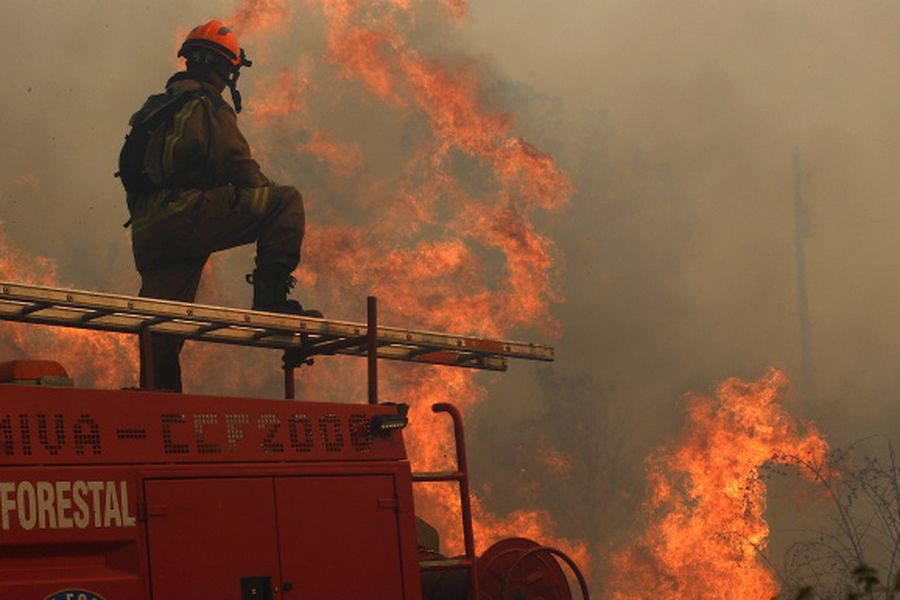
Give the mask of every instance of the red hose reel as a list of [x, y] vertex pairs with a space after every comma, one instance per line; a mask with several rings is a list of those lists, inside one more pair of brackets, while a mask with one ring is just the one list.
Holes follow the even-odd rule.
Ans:
[[[590, 596], [584, 576], [570, 557], [558, 549], [542, 546], [526, 538], [508, 538], [495, 543], [477, 560], [478, 600], [572, 600], [573, 596], [569, 581], [559, 562], [565, 563], [570, 569], [580, 589], [580, 599], [589, 600]], [[468, 570], [457, 569], [445, 571], [423, 573], [423, 600], [469, 600], [471, 587], [468, 580]]]
[[569, 556], [557, 549], [543, 546], [524, 538], [508, 538], [493, 545], [479, 558], [478, 569], [480, 600], [572, 600], [572, 595], [569, 582], [557, 559], [561, 560], [568, 565], [577, 580], [583, 599], [589, 600], [589, 594], [585, 579], [575, 563]]

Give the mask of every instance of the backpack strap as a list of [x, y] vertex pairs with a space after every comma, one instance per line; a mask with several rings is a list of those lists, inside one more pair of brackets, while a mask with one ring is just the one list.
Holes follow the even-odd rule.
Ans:
[[121, 179], [127, 192], [138, 192], [152, 190], [156, 187], [146, 176], [144, 158], [151, 134], [167, 120], [171, 119], [183, 106], [196, 99], [207, 98], [216, 110], [226, 104], [220, 94], [214, 93], [203, 86], [176, 95], [168, 92], [150, 96], [139, 111], [133, 114], [129, 122], [131, 128], [119, 158], [119, 171], [114, 175]]
[[208, 98], [216, 109], [222, 106], [225, 102], [221, 95], [212, 93], [204, 87], [187, 91], [177, 95], [172, 95], [165, 93], [151, 96], [142, 108], [131, 117], [129, 124], [132, 128], [139, 126], [153, 128], [165, 118], [177, 113], [178, 109], [189, 101], [199, 98]]

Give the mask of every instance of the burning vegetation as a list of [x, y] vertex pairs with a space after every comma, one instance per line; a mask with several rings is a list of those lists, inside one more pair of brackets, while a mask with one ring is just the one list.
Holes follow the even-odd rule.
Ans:
[[811, 465], [827, 466], [827, 443], [812, 424], [801, 424], [791, 417], [785, 405], [787, 382], [784, 372], [773, 370], [756, 382], [728, 379], [718, 386], [714, 397], [697, 396], [690, 399], [683, 431], [675, 444], [658, 448], [647, 460], [648, 494], [643, 507], [649, 523], [632, 544], [614, 556], [615, 573], [610, 584], [612, 598], [651, 597], [665, 599], [700, 598], [731, 599], [768, 599], [776, 596], [780, 588], [774, 573], [763, 558], [770, 529], [764, 518], [767, 492], [760, 470], [771, 463], [794, 465], [799, 459]]

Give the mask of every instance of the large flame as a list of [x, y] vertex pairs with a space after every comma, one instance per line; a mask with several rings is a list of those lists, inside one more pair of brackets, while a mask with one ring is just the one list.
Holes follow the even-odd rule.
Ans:
[[[303, 264], [296, 274], [302, 299], [335, 317], [360, 317], [366, 294], [380, 296], [382, 323], [486, 336], [513, 336], [517, 331], [553, 335], [559, 330], [549, 306], [562, 298], [553, 284], [554, 245], [533, 223], [535, 213], [563, 208], [573, 194], [572, 184], [550, 157], [516, 135], [512, 117], [485, 107], [471, 62], [449, 63], [421, 54], [410, 37], [421, 3], [417, 0], [314, 0], [290, 5], [282, 0], [243, 0], [226, 22], [236, 30], [258, 65], [256, 93], [248, 93], [241, 125], [250, 133], [256, 155], [281, 183], [298, 185], [306, 197], [309, 212]], [[454, 457], [449, 423], [428, 410], [436, 402], [453, 402], [466, 412], [488, 395], [472, 372], [447, 368], [384, 365], [382, 391], [384, 399], [410, 403], [413, 426], [407, 430], [407, 440], [416, 470], [445, 470]], [[7, 325], [15, 352], [56, 358], [75, 371], [91, 373], [81, 382], [111, 388], [133, 381], [135, 348], [130, 338], [59, 329], [48, 335]], [[340, 96], [340, 88], [375, 103], [413, 134], [402, 148], [369, 149], [345, 131], [334, 130], [317, 117]], [[189, 345], [182, 360], [188, 384], [227, 393], [269, 390], [258, 353], [246, 353], [228, 369], [220, 368], [225, 352], [207, 345]], [[507, 516], [494, 515], [475, 497], [476, 533], [480, 551], [499, 538], [522, 535], [568, 550], [584, 565], [588, 561], [585, 543], [556, 537], [552, 516], [523, 497], [523, 509]], [[364, 362], [347, 359], [328, 359], [300, 376], [300, 397], [318, 400], [354, 401], [364, 397]], [[445, 553], [462, 551], [458, 495], [453, 485], [419, 486], [416, 509], [443, 531]], [[324, 22], [324, 46], [318, 55], [297, 55], [291, 68], [260, 70], [285, 38], [295, 12], [303, 9], [302, 29]], [[0, 278], [59, 285], [52, 261], [29, 257], [1, 247]], [[242, 305], [247, 299], [220, 293], [221, 265], [214, 259], [204, 272], [204, 301]], [[466, 16], [466, 0], [443, 0], [443, 13], [450, 21]], [[326, 201], [331, 193], [352, 199], [351, 206], [332, 206]], [[305, 182], [298, 164], [317, 170], [315, 182]], [[385, 162], [382, 151], [391, 151], [391, 170], [369, 169]], [[269, 373], [278, 373], [274, 357]], [[351, 110], [366, 112], [366, 104]]]
[[[516, 135], [511, 117], [483, 106], [476, 77], [468, 64], [457, 66], [420, 55], [408, 34], [415, 21], [418, 1], [307, 0], [302, 22], [324, 18], [326, 55], [334, 69], [328, 73], [307, 56], [296, 57], [297, 67], [264, 78], [248, 107], [248, 126], [254, 137], [267, 140], [267, 157], [315, 156], [312, 166], [327, 170], [329, 181], [320, 193], [344, 193], [354, 199], [350, 212], [316, 203], [315, 190], [306, 197], [311, 207], [303, 264], [296, 274], [301, 286], [327, 314], [360, 314], [361, 298], [370, 293], [382, 298], [381, 322], [487, 336], [508, 336], [517, 326], [554, 335], [559, 328], [549, 305], [561, 299], [552, 282], [554, 246], [532, 223], [534, 211], [562, 209], [572, 196], [572, 184], [550, 157]], [[452, 369], [385, 365], [382, 396], [413, 406], [407, 440], [416, 470], [445, 470], [454, 455], [449, 422], [436, 419], [429, 409], [436, 402], [454, 402], [465, 412], [488, 396], [471, 372]], [[316, 102], [329, 102], [341, 93], [328, 91], [356, 85], [398, 118], [428, 132], [400, 158], [399, 176], [373, 177], [366, 167], [381, 157], [365, 153], [361, 145], [319, 125], [315, 117]], [[503, 537], [522, 535], [563, 547], [584, 563], [588, 562], [584, 543], [556, 538], [550, 514], [533, 507], [502, 517], [492, 514], [476, 497], [474, 504], [479, 549]], [[417, 491], [417, 510], [442, 530], [445, 552], [461, 551], [458, 493], [453, 485], [427, 485]], [[362, 365], [332, 361], [324, 371], [321, 366], [301, 377], [300, 390], [306, 397], [335, 399], [362, 398]], [[234, 26], [251, 34], [284, 5], [268, 1], [258, 24], [251, 18], [260, 2], [243, 2]], [[474, 193], [453, 166], [463, 156], [484, 169], [485, 189]], [[465, 16], [464, 0], [445, 1], [448, 18]], [[265, 46], [263, 38], [253, 37], [254, 47]]]
[[784, 404], [787, 379], [782, 371], [772, 370], [758, 381], [747, 382], [732, 378], [720, 384], [714, 397], [696, 396], [689, 401], [686, 423], [677, 443], [657, 449], [647, 460], [648, 494], [644, 507], [650, 521], [645, 531], [631, 545], [613, 557], [615, 571], [609, 586], [611, 598], [769, 600], [778, 594], [779, 584], [762, 556], [770, 529], [763, 516], [766, 508], [766, 487], [760, 476], [760, 468], [769, 463], [795, 464], [798, 459], [817, 465], [826, 465], [827, 444], [812, 424], [801, 425], [788, 414]]

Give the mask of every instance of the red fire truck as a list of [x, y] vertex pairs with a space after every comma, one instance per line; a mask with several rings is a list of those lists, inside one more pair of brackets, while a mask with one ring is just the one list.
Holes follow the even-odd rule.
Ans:
[[[589, 597], [582, 573], [566, 554], [522, 538], [503, 539], [477, 558], [474, 550], [462, 419], [453, 405], [434, 405], [433, 410], [450, 415], [457, 446], [457, 469], [439, 473], [411, 473], [401, 433], [407, 422], [407, 406], [378, 402], [377, 367], [380, 359], [504, 371], [509, 358], [553, 360], [552, 347], [378, 326], [375, 300], [370, 298], [366, 324], [0, 282], [0, 320], [137, 334], [141, 350], [141, 388], [120, 390], [74, 388], [63, 366], [48, 360], [14, 360], [0, 364], [0, 600], [432, 600], [571, 599], [570, 577], [584, 598]], [[295, 369], [318, 356], [340, 354], [364, 356], [368, 362], [368, 403], [350, 404], [201, 396], [154, 391], [148, 346], [152, 335], [177, 335], [187, 339], [284, 350], [285, 398], [293, 400]], [[458, 483], [466, 554], [456, 557], [441, 556], [436, 531], [415, 516], [412, 485], [449, 481]]]

